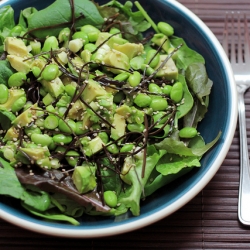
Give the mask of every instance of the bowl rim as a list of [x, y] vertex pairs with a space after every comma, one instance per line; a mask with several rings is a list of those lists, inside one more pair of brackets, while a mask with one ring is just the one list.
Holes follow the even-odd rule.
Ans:
[[[238, 111], [237, 106], [237, 92], [232, 69], [226, 54], [220, 43], [212, 32], [201, 19], [190, 10], [179, 2], [171, 0], [160, 0], [160, 1], [169, 3], [173, 7], [177, 9], [183, 13], [206, 33], [210, 40], [214, 44], [214, 48], [220, 56], [224, 68], [227, 72], [227, 77], [228, 85], [231, 90], [231, 103], [229, 119], [230, 122], [227, 128], [227, 133], [220, 151], [220, 156], [215, 159], [212, 165], [203, 177], [179, 199], [176, 200], [171, 204], [154, 213], [130, 222], [124, 224], [112, 225], [106, 228], [106, 227], [94, 229], [80, 229], [77, 227], [74, 229], [61, 228], [37, 224], [37, 223], [25, 220], [7, 212], [0, 208], [0, 218], [1, 218], [10, 223], [31, 231], [48, 235], [53, 236], [73, 238], [93, 238], [111, 236], [136, 230], [154, 223], [170, 215], [182, 207], [198, 194], [208, 183], [216, 173], [220, 167], [228, 152], [234, 136], [234, 132], [236, 128]], [[0, 4], [2, 6], [9, 0], [3, 0]]]

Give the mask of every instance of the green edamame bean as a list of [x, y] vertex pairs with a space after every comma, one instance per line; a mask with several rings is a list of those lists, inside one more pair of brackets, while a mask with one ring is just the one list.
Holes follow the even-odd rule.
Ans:
[[73, 97], [74, 96], [76, 91], [76, 87], [70, 84], [67, 84], [65, 87], [65, 91], [69, 96]]
[[10, 161], [14, 159], [15, 153], [13, 149], [11, 148], [5, 148], [5, 150], [3, 150], [3, 154], [4, 158]]
[[52, 139], [49, 135], [45, 134], [40, 134], [32, 133], [31, 136], [31, 141], [38, 145], [44, 146], [48, 146], [52, 143]]
[[100, 31], [101, 30], [99, 30], [95, 27], [91, 25], [85, 25], [81, 27], [81, 31], [87, 34], [90, 42], [95, 42], [97, 39], [99, 35]]
[[52, 141], [48, 146], [48, 149], [51, 150], [55, 150], [57, 146], [53, 140]]
[[58, 134], [53, 136], [53, 140], [55, 143], [62, 144], [67, 144], [71, 142], [72, 140], [72, 136], [68, 136], [63, 134]]
[[83, 43], [83, 45], [85, 45], [89, 43], [88, 35], [84, 32], [80, 31], [79, 32], [75, 32], [72, 37], [73, 39], [77, 39], [78, 38], [82, 39]]
[[143, 63], [144, 65], [144, 58], [141, 56], [137, 56], [135, 57], [130, 60], [130, 66], [135, 70], [137, 70], [141, 69], [142, 65]]
[[21, 72], [17, 72], [15, 73], [9, 77], [8, 82], [8, 86], [11, 87], [18, 87], [22, 86], [27, 79], [27, 77], [25, 73]]
[[172, 87], [172, 89], [170, 93], [170, 98], [176, 103], [180, 102], [182, 100], [183, 92], [183, 86], [181, 82], [176, 82]]
[[113, 99], [114, 103], [120, 104], [119, 103], [123, 100], [124, 100], [126, 96], [125, 95], [123, 91], [120, 91], [115, 94]]
[[141, 74], [137, 71], [135, 71], [129, 76], [128, 81], [131, 87], [135, 87], [139, 85], [141, 80]]
[[44, 119], [42, 118], [40, 118], [35, 121], [35, 125], [41, 128], [45, 127], [44, 126]]
[[134, 147], [134, 145], [132, 144], [125, 144], [120, 150], [121, 153], [130, 152]]
[[46, 112], [47, 110], [50, 115], [50, 112], [55, 113], [56, 113], [56, 110], [53, 105], [49, 105], [47, 106], [46, 107]]
[[107, 133], [105, 132], [100, 132], [98, 135], [105, 144], [107, 144], [109, 141], [109, 137]]
[[42, 72], [41, 76], [44, 80], [48, 81], [51, 81], [55, 79], [59, 74], [59, 68], [57, 64], [50, 64], [46, 66]]
[[103, 195], [104, 195], [104, 200], [107, 205], [112, 208], [117, 206], [117, 194], [116, 196], [115, 192], [111, 191], [105, 191]]
[[162, 93], [162, 89], [161, 89], [159, 85], [158, 87], [158, 85], [154, 83], [150, 83], [149, 86], [149, 92], [153, 93], [157, 93], [161, 94]]
[[121, 73], [115, 76], [114, 79], [114, 80], [121, 81], [126, 81], [130, 75], [130, 74], [126, 72], [122, 72], [124, 73]]
[[158, 54], [156, 50], [152, 49], [148, 51], [146, 57], [145, 62], [147, 65], [148, 63], [150, 67], [153, 68], [154, 68], [159, 64], [160, 60], [160, 56], [159, 52]]
[[146, 64], [142, 64], [141, 68], [143, 71], [146, 70], [145, 72], [147, 76], [148, 76], [152, 75], [155, 71], [153, 68]]
[[13, 113], [20, 111], [24, 106], [26, 103], [27, 99], [24, 95], [23, 97], [18, 98], [12, 105], [11, 109]]
[[172, 86], [170, 85], [166, 85], [162, 88], [164, 89], [162, 90], [165, 95], [170, 96], [171, 90], [172, 90]]
[[70, 150], [66, 153], [66, 157], [65, 157], [69, 165], [74, 167], [75, 166], [77, 165], [80, 154], [76, 151], [72, 150]]
[[196, 129], [192, 127], [186, 127], [182, 128], [179, 132], [179, 137], [181, 138], [185, 138], [187, 139], [195, 137], [197, 134], [198, 133]]
[[58, 127], [59, 121], [58, 122], [59, 118], [54, 115], [49, 115], [49, 116], [45, 118], [44, 123], [44, 128], [49, 129], [54, 129]]
[[91, 52], [95, 51], [97, 47], [95, 44], [89, 43], [87, 44], [85, 44], [84, 49], [85, 50], [87, 50]]
[[9, 97], [9, 91], [7, 87], [3, 84], [0, 84], [0, 104], [2, 104], [6, 103]]
[[41, 69], [39, 67], [35, 66], [34, 65], [31, 69], [32, 72], [35, 77], [38, 78], [39, 77], [41, 73]]
[[62, 117], [65, 113], [67, 109], [67, 107], [59, 107], [58, 110], [58, 114]]
[[69, 36], [71, 31], [70, 30], [67, 26], [66, 28], [62, 29], [59, 34], [58, 37], [59, 42], [63, 42], [63, 41], [65, 42], [69, 40]]
[[76, 125], [75, 121], [70, 119], [65, 121], [61, 119], [60, 118], [58, 125], [59, 130], [65, 133], [72, 133], [72, 130], [74, 133], [76, 129]]
[[76, 123], [75, 134], [77, 135], [81, 135], [85, 133], [86, 131], [85, 127], [84, 129], [83, 126], [82, 121], [77, 121]]
[[56, 152], [60, 154], [64, 154], [66, 152], [66, 148], [62, 146], [57, 146], [55, 150], [55, 152]]
[[113, 154], [115, 154], [119, 153], [119, 149], [116, 144], [112, 144], [106, 147], [109, 152]]
[[152, 100], [151, 97], [146, 94], [142, 93], [140, 93], [135, 97], [134, 102], [137, 106], [138, 106], [142, 108], [147, 107], [150, 105]]
[[162, 33], [167, 36], [172, 36], [174, 34], [174, 30], [172, 26], [169, 24], [165, 22], [159, 22], [157, 25], [157, 26], [161, 33]]
[[40, 128], [31, 126], [32, 127], [26, 127], [25, 130], [24, 129], [26, 135], [30, 136], [34, 133], [35, 134], [42, 134], [41, 129]]
[[151, 102], [150, 107], [151, 109], [152, 107], [153, 111], [162, 111], [166, 109], [167, 109], [168, 105], [168, 104], [167, 100], [161, 97], [156, 97], [158, 98], [153, 98]]
[[[110, 34], [117, 34], [117, 36], [121, 38], [122, 37], [122, 34], [120, 33], [121, 32], [120, 29], [114, 27], [112, 27], [109, 32]], [[117, 33], [118, 33], [118, 34]]]
[[46, 52], [57, 49], [59, 48], [59, 44], [57, 38], [55, 36], [51, 36], [49, 37], [45, 40], [44, 45], [42, 49], [42, 52]]
[[140, 132], [138, 133], [144, 132], [142, 131], [146, 128], [145, 127], [143, 124], [139, 124], [131, 123], [127, 125], [127, 129], [132, 132]]

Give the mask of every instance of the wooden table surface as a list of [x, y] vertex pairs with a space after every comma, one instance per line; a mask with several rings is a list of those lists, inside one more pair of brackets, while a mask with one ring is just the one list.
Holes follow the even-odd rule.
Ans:
[[[52, 237], [31, 232], [10, 224], [0, 219], [0, 250], [15, 249], [23, 250], [36, 249], [69, 249], [163, 249], [177, 249], [181, 250], [188, 249], [250, 249], [250, 227], [245, 227], [240, 224], [237, 217], [237, 208], [239, 177], [239, 135], [237, 126], [234, 139], [228, 154], [220, 169], [210, 183], [192, 200], [184, 207], [170, 216], [160, 221], [142, 229], [121, 235], [111, 237], [95, 239], [72, 239]], [[250, 21], [250, 0], [178, 0], [201, 18], [221, 41], [225, 14], [226, 11], [240, 11], [246, 14]], [[247, 92], [245, 97], [246, 105], [247, 127], [247, 133], [250, 141], [250, 92]]]

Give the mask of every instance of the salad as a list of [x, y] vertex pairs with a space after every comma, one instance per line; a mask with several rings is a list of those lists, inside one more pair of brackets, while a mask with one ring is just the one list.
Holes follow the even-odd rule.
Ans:
[[45, 219], [68, 222], [78, 226], [78, 219], [84, 214], [93, 215], [116, 216], [129, 212], [136, 216], [140, 215], [140, 202], [163, 186], [185, 174], [195, 167], [200, 167], [202, 156], [218, 141], [220, 134], [207, 144], [196, 128], [208, 109], [210, 92], [213, 84], [207, 75], [204, 58], [200, 54], [188, 47], [182, 38], [175, 36], [173, 27], [165, 22], [155, 23], [148, 15], [139, 2], [128, 1], [123, 4], [115, 0], [110, 1], [103, 5], [87, 0], [56, 0], [53, 4], [39, 11], [32, 6], [21, 11], [18, 21], [14, 21], [14, 11], [11, 6], [5, 6], [0, 9], [0, 155], [0, 197], [11, 197], [19, 200], [22, 207], [35, 215]]

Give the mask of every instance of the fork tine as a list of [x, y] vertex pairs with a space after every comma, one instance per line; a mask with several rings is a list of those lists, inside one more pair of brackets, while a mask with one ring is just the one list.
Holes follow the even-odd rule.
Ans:
[[238, 12], [237, 17], [237, 27], [238, 43], [238, 63], [243, 63], [243, 55], [242, 57], [243, 53], [242, 55], [243, 48], [242, 43], [244, 39], [242, 39], [241, 24], [240, 16], [240, 12]]
[[236, 63], [236, 59], [235, 46], [236, 41], [235, 40], [235, 27], [234, 22], [235, 24], [234, 19], [234, 12], [232, 12], [231, 17], [231, 24], [232, 28], [231, 33], [231, 51], [230, 62], [232, 63]]
[[223, 40], [222, 44], [225, 51], [227, 55], [228, 56], [229, 56], [228, 41], [228, 13], [226, 13], [224, 28], [223, 36]]
[[249, 32], [247, 18], [245, 13], [244, 18], [244, 26], [245, 42], [245, 62], [246, 64], [250, 64], [250, 41]]

